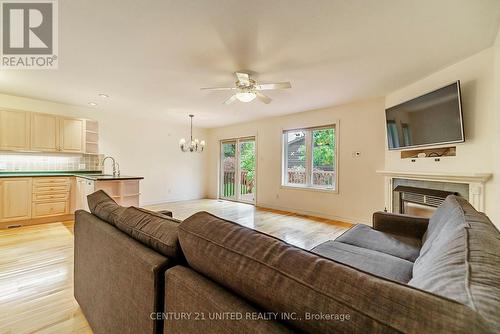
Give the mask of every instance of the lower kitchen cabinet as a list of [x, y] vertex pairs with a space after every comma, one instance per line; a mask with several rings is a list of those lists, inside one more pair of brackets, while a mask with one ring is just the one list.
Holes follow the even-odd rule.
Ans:
[[67, 202], [43, 202], [41, 203], [33, 203], [32, 214], [32, 218], [37, 218], [68, 214], [69, 210], [69, 206]]
[[0, 180], [0, 222], [15, 221], [30, 219], [31, 217], [31, 205], [32, 183], [32, 178], [6, 178]]
[[70, 177], [37, 177], [39, 178], [33, 178], [32, 219], [47, 217], [63, 215], [70, 213], [70, 203], [71, 181]]
[[120, 205], [125, 206], [139, 206], [139, 184], [140, 178], [132, 179], [93, 180], [81, 177], [65, 176], [44, 176], [42, 177], [10, 177], [0, 178], [0, 228], [6, 228], [14, 226], [67, 221], [73, 219], [74, 211], [81, 209], [89, 211], [87, 200], [89, 194], [102, 189]]

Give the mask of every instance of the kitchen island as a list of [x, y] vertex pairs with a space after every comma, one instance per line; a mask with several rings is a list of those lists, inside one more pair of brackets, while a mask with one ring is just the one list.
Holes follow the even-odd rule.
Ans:
[[81, 209], [88, 210], [86, 196], [91, 193], [100, 189], [105, 191], [121, 205], [126, 206], [139, 206], [140, 186], [140, 181], [144, 177], [136, 176], [123, 176], [103, 174], [99, 171], [46, 171], [30, 172], [0, 172], [0, 228], [8, 228], [35, 224], [57, 222], [72, 220], [75, 211]]

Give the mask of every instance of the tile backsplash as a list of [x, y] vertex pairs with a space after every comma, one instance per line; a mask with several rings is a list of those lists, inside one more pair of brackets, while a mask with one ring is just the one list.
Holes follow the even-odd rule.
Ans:
[[76, 171], [80, 170], [91, 171], [96, 171], [101, 170], [100, 165], [100, 161], [102, 161], [102, 155], [72, 154], [34, 153], [24, 153], [0, 152], [0, 172], [19, 171]]

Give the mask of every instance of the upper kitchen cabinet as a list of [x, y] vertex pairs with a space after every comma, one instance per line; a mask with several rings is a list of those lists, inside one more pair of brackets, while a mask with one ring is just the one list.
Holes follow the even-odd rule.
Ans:
[[67, 117], [49, 114], [16, 110], [0, 109], [0, 150], [9, 151], [35, 151], [48, 152], [77, 153], [98, 154], [98, 122], [91, 120]]
[[80, 119], [68, 118], [59, 118], [59, 129], [60, 137], [59, 150], [62, 152], [81, 153], [85, 153], [85, 120]]
[[30, 114], [29, 112], [13, 110], [0, 110], [0, 149], [5, 150], [30, 150]]
[[59, 146], [59, 121], [58, 117], [54, 115], [37, 113], [31, 113], [31, 149], [35, 151], [41, 151], [56, 152], [60, 151]]
[[96, 121], [90, 120], [86, 120], [85, 143], [85, 153], [90, 154], [98, 154], [99, 152], [98, 142], [99, 134], [98, 122]]

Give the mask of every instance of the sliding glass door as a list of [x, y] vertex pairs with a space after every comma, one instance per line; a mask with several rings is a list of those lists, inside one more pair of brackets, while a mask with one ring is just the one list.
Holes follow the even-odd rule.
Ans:
[[256, 148], [254, 136], [247, 138], [242, 138], [238, 139], [221, 141], [220, 182], [220, 197], [226, 199], [255, 204], [256, 184]]
[[235, 200], [236, 198], [236, 178], [237, 162], [236, 153], [237, 143], [238, 142], [234, 141], [221, 142], [221, 191], [220, 196], [223, 198]]

